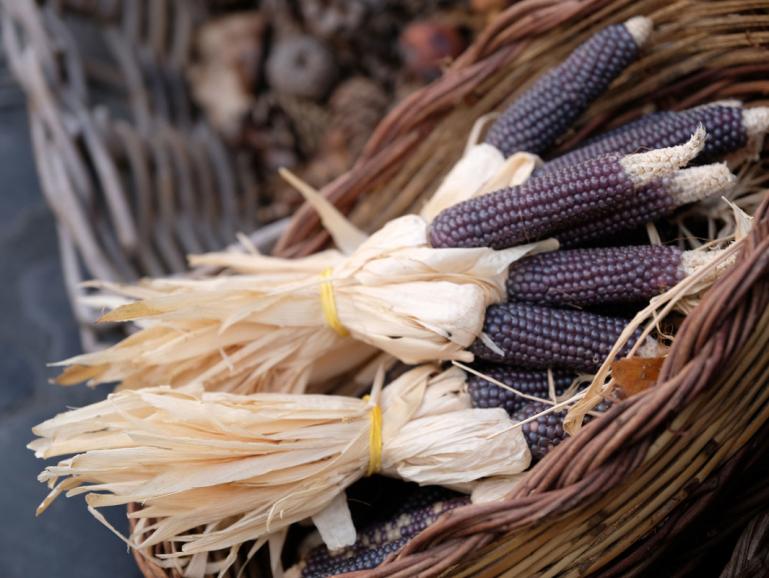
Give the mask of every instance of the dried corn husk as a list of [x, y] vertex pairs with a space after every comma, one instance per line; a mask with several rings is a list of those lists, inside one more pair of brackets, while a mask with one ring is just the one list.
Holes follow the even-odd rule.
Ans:
[[[175, 278], [146, 281], [137, 286], [100, 285], [122, 296], [138, 299], [105, 315], [103, 321], [135, 321], [141, 330], [110, 349], [78, 356], [62, 363], [71, 366], [58, 378], [60, 383], [120, 381], [126, 389], [164, 384], [174, 386], [201, 385], [210, 390], [246, 393], [257, 391], [303, 392], [307, 386], [343, 373], [381, 350], [410, 365], [439, 360], [473, 360], [467, 348], [481, 332], [485, 307], [503, 299], [507, 266], [516, 260], [539, 251], [557, 249], [557, 241], [550, 240], [499, 251], [486, 248], [458, 249], [432, 249], [427, 238], [428, 220], [411, 214], [394, 220], [367, 239], [318, 194], [286, 174], [317, 209], [339, 248], [296, 260], [230, 252], [191, 256], [192, 265], [226, 268], [230, 274], [196, 279]], [[334, 314], [322, 305], [321, 293], [326, 283], [332, 283]], [[526, 156], [519, 163], [527, 167], [531, 161]], [[500, 169], [509, 172], [509, 162]]]
[[376, 403], [381, 407], [381, 473], [424, 484], [439, 484], [467, 490], [484, 478], [501, 484], [529, 467], [531, 456], [520, 428], [514, 426], [503, 409], [472, 409], [464, 385], [464, 373], [455, 367], [439, 374], [434, 366], [420, 366], [403, 375], [383, 390], [376, 386], [369, 401], [341, 396], [262, 393], [248, 396], [164, 387], [120, 391], [99, 403], [64, 413], [33, 428], [39, 437], [28, 446], [41, 458], [77, 454], [45, 469], [38, 478], [53, 488], [38, 510], [43, 511], [64, 491], [68, 496], [85, 494], [90, 511], [106, 524], [98, 509], [105, 506], [137, 503], [143, 506], [131, 515], [140, 521], [127, 543], [141, 552], [163, 541], [176, 543], [179, 552], [154, 561], [162, 566], [184, 569], [187, 576], [198, 576], [221, 569], [221, 563], [207, 562], [207, 552], [229, 550], [228, 560], [234, 559], [238, 546], [254, 539], [258, 548], [271, 538], [279, 546], [285, 529], [292, 523], [312, 517], [330, 548], [340, 547], [356, 540], [346, 501], [339, 494], [368, 471], [372, 457], [372, 411]]

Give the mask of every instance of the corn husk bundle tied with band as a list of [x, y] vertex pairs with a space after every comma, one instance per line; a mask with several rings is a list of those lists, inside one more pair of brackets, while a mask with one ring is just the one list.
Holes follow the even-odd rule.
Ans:
[[59, 380], [64, 383], [121, 381], [124, 387], [200, 384], [211, 390], [247, 393], [254, 391], [303, 391], [307, 385], [342, 373], [381, 350], [409, 364], [443, 360], [472, 360], [466, 349], [480, 332], [486, 306], [504, 298], [504, 281], [508, 265], [522, 256], [557, 246], [550, 241], [498, 251], [487, 248], [463, 250], [436, 250], [427, 243], [427, 223], [416, 214], [396, 219], [367, 239], [349, 227], [331, 207], [319, 204], [340, 246], [350, 249], [349, 255], [335, 249], [297, 260], [231, 253], [211, 254], [191, 258], [192, 264], [227, 267], [233, 274], [194, 280], [182, 279], [149, 280], [136, 287], [108, 287], [119, 294], [140, 300], [120, 307], [103, 317], [110, 321], [136, 321], [142, 329], [109, 350], [75, 357]]
[[[304, 391], [307, 386], [341, 374], [381, 351], [409, 364], [445, 360], [472, 361], [468, 349], [482, 332], [485, 308], [504, 299], [508, 265], [525, 256], [557, 247], [547, 236], [598, 215], [606, 215], [618, 204], [630, 202], [637, 189], [664, 178], [664, 194], [684, 202], [730, 187], [735, 177], [721, 164], [677, 170], [701, 151], [707, 135], [700, 128], [686, 144], [627, 156], [589, 161], [581, 173], [568, 168], [554, 178], [548, 175], [443, 209], [431, 225], [424, 216], [410, 215], [392, 221], [367, 239], [312, 191], [304, 192], [315, 204], [342, 250], [331, 250], [298, 260], [229, 253], [192, 257], [193, 264], [227, 267], [235, 273], [200, 279], [150, 280], [136, 287], [110, 287], [117, 292], [139, 301], [122, 306], [104, 316], [109, 321], [138, 321], [141, 330], [110, 349], [75, 357], [59, 380], [64, 383], [121, 381], [124, 387], [198, 384], [212, 390], [246, 393], [254, 391]], [[432, 209], [448, 201], [437, 191]], [[513, 159], [530, 172], [532, 163]], [[514, 207], [526, 205], [522, 213]]]
[[[376, 384], [369, 399], [325, 395], [260, 393], [248, 396], [175, 389], [164, 387], [122, 391], [97, 404], [65, 413], [33, 428], [40, 438], [30, 444], [40, 458], [77, 454], [47, 468], [39, 477], [53, 489], [39, 510], [43, 511], [59, 494], [85, 494], [89, 509], [101, 520], [100, 507], [137, 503], [143, 506], [131, 515], [139, 522], [127, 542], [139, 552], [166, 540], [179, 544], [179, 552], [155, 561], [165, 566], [185, 569], [186, 576], [200, 576], [231, 564], [241, 543], [256, 540], [253, 552], [268, 540], [279, 541], [290, 524], [311, 517], [331, 549], [352, 544], [356, 538], [343, 490], [359, 478], [377, 472], [424, 484], [437, 484], [468, 491], [481, 479], [510, 480], [529, 466], [531, 456], [520, 429], [513, 427], [504, 409], [472, 409], [466, 389], [464, 373], [456, 368], [439, 373], [433, 366], [422, 366], [411, 370], [380, 391]], [[230, 551], [224, 563], [209, 562], [208, 552]]]

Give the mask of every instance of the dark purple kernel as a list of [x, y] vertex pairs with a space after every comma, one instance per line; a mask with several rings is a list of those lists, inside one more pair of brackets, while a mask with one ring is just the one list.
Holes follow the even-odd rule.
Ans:
[[612, 212], [559, 232], [555, 235], [563, 248], [577, 247], [592, 243], [600, 239], [607, 239], [617, 233], [635, 228], [656, 220], [673, 212], [676, 208], [676, 203], [668, 191], [668, 179], [662, 178], [637, 188], [635, 199], [626, 200], [619, 203]]
[[[487, 363], [473, 365], [475, 369], [525, 394], [540, 398], [548, 399], [550, 394], [547, 370], [534, 370], [524, 369], [498, 364]], [[480, 408], [488, 408], [501, 407], [511, 414], [527, 403], [531, 401], [469, 372], [467, 378], [468, 390], [473, 407]], [[573, 372], [562, 370], [552, 370], [555, 391], [555, 395], [562, 395], [571, 385], [575, 376]]]
[[332, 553], [324, 546], [319, 546], [310, 551], [305, 559], [301, 574], [302, 578], [318, 578], [377, 567], [387, 556], [400, 550], [408, 540], [437, 520], [443, 513], [469, 503], [468, 496], [459, 496], [442, 488], [434, 487], [425, 487], [420, 489], [409, 499], [388, 520], [370, 525], [359, 531], [357, 541], [351, 546]]
[[[539, 461], [568, 436], [563, 429], [563, 421], [566, 415], [566, 410], [552, 412], [539, 416], [534, 420], [521, 426], [524, 437], [531, 452], [534, 464]], [[519, 423], [547, 410], [552, 406], [543, 403], [529, 401], [511, 415], [511, 421]], [[601, 413], [607, 410], [610, 406], [609, 402], [603, 401], [592, 411]], [[589, 415], [585, 419], [586, 423], [595, 418]]]

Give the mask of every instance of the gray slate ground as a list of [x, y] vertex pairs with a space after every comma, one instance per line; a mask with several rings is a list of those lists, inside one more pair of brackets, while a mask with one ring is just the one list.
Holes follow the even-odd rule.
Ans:
[[[46, 494], [46, 488], [35, 479], [43, 464], [24, 447], [31, 439], [30, 427], [70, 406], [79, 406], [104, 397], [107, 389], [89, 390], [84, 387], [66, 388], [52, 385], [47, 381], [53, 373], [45, 364], [80, 352], [77, 329], [66, 298], [58, 258], [55, 223], [41, 196], [33, 162], [23, 103], [20, 95], [14, 96], [6, 84], [0, 92], [0, 270], [3, 276], [0, 286], [0, 578], [138, 578], [140, 574], [122, 542], [89, 515], [81, 498], [59, 499], [40, 519], [34, 516], [35, 508]], [[116, 509], [110, 517], [121, 529], [126, 527], [124, 511]]]

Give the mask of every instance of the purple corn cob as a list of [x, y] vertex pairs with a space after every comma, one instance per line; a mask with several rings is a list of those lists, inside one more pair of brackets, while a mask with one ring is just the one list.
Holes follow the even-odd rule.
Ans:
[[[668, 204], [680, 204], [680, 197], [689, 200], [692, 183], [699, 186], [699, 181], [681, 177], [654, 184], [660, 177], [671, 174], [698, 154], [705, 142], [705, 130], [698, 129], [687, 144], [627, 156], [611, 155], [588, 160], [529, 180], [519, 186], [509, 187], [456, 204], [442, 211], [431, 224], [429, 234], [431, 244], [435, 247], [488, 247], [500, 249], [553, 235], [611, 215], [621, 206], [634, 206], [640, 190], [657, 186], [664, 193], [677, 194]], [[711, 165], [697, 169], [707, 169], [707, 175], [698, 175], [709, 183], [715, 179], [712, 173], [723, 180], [734, 179], [725, 166]]]
[[546, 74], [512, 104], [491, 127], [485, 140], [507, 156], [519, 151], [541, 154], [547, 150], [557, 138], [567, 130], [592, 101], [605, 91], [613, 80], [637, 57], [639, 47], [645, 42], [651, 29], [651, 21], [638, 16], [621, 25], [613, 25], [603, 29], [573, 51], [565, 61]]
[[[558, 309], [523, 303], [504, 303], [487, 307], [482, 335], [468, 349], [480, 359], [536, 369], [559, 368], [590, 372], [596, 371], [605, 359], [627, 324], [629, 320], [599, 315], [594, 313], [568, 309]], [[625, 355], [639, 337], [639, 330], [619, 354]], [[653, 342], [649, 340], [648, 345], [653, 348]]]
[[[563, 410], [548, 413], [522, 425], [521, 428], [535, 463], [545, 457], [550, 451], [567, 437], [563, 429], [563, 421], [567, 412]], [[547, 410], [550, 406], [543, 403], [529, 401], [521, 406], [518, 410], [511, 415], [511, 420], [517, 424]], [[609, 402], [603, 401], [592, 411], [605, 412], [610, 406]], [[585, 419], [585, 423], [589, 422], [593, 417], [588, 415]]]
[[536, 255], [513, 264], [510, 269], [507, 281], [507, 299], [547, 305], [563, 305], [586, 306], [609, 303], [641, 302], [661, 293], [673, 286], [685, 276], [682, 260], [682, 251], [673, 247], [651, 246], [629, 246], [623, 247], [578, 249], [558, 251]]
[[[505, 365], [487, 363], [477, 364], [473, 367], [481, 372], [514, 389], [528, 395], [548, 400], [550, 394], [549, 387], [548, 372], [544, 370], [521, 369]], [[502, 407], [511, 415], [523, 406], [531, 401], [511, 391], [501, 387], [479, 376], [468, 373], [467, 378], [468, 390], [473, 407], [480, 408]], [[552, 373], [556, 395], [560, 395], [570, 387], [575, 377], [573, 372], [562, 370], [553, 370]]]
[[535, 174], [539, 175], [559, 170], [567, 166], [610, 153], [621, 154], [629, 154], [645, 150], [669, 147], [686, 142], [699, 125], [703, 125], [708, 135], [704, 148], [697, 158], [698, 162], [710, 162], [745, 147], [748, 142], [748, 130], [743, 121], [743, 110], [740, 106], [706, 105], [679, 112], [664, 112], [648, 115], [624, 126], [589, 140], [581, 147], [545, 163]]
[[400, 550], [408, 540], [434, 522], [444, 513], [458, 507], [469, 503], [469, 498], [465, 496], [450, 496], [445, 490], [436, 492], [434, 488], [427, 487], [417, 492], [416, 496], [406, 502], [403, 507], [390, 518], [384, 521], [370, 526], [359, 532], [356, 542], [351, 546], [332, 553], [324, 546], [318, 546], [311, 551], [306, 558], [301, 574], [302, 578], [322, 578], [333, 575], [376, 567], [389, 555]]
[[736, 179], [722, 163], [680, 170], [674, 175], [654, 180], [639, 188], [634, 199], [625, 199], [616, 206], [614, 211], [584, 222], [570, 228], [559, 231], [555, 235], [563, 248], [580, 246], [600, 239], [607, 238], [619, 232], [632, 229], [670, 214], [680, 206], [710, 197], [718, 197], [727, 193], [734, 185]]
[[[520, 426], [535, 462], [540, 460], [551, 450], [566, 438], [566, 434], [563, 429], [563, 420], [567, 411], [558, 411], [542, 415], [531, 421]], [[546, 404], [537, 402], [529, 402], [524, 405], [511, 416], [511, 420], [516, 423], [521, 422], [537, 414], [547, 410], [550, 406]]]
[[510, 187], [457, 204], [441, 212], [432, 223], [430, 229], [430, 242], [435, 247], [489, 247], [500, 249], [546, 237], [561, 229], [575, 226], [595, 216], [607, 214], [612, 207], [630, 199], [637, 187], [620, 163], [620, 157], [614, 155], [567, 167], [561, 171], [534, 178], [519, 186]]

